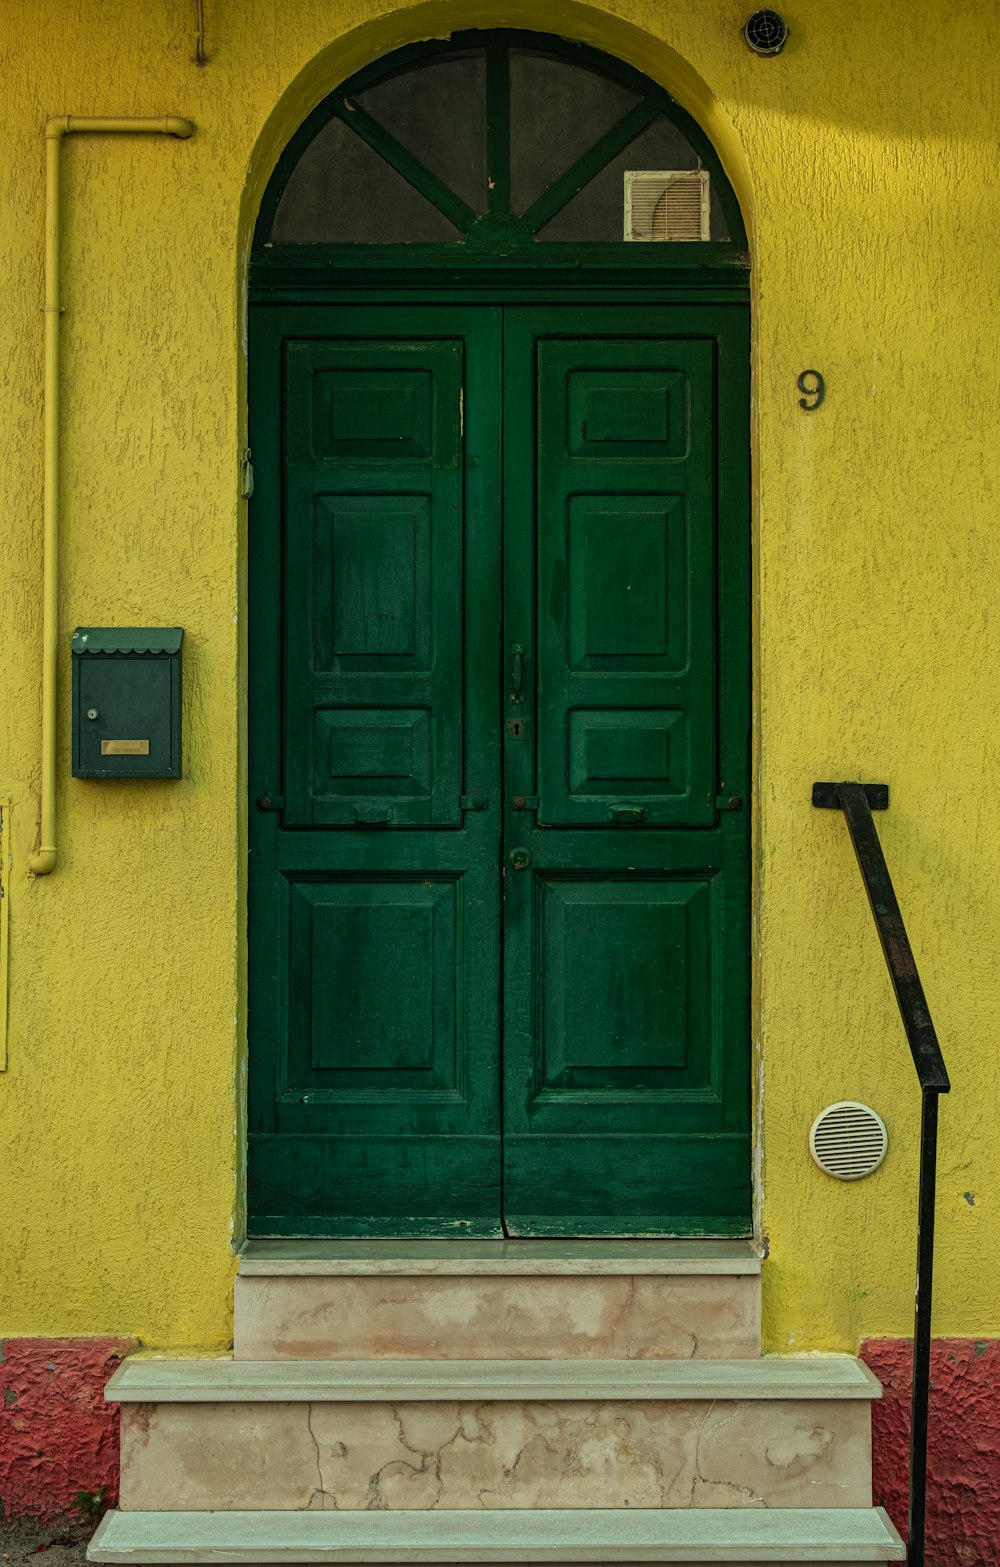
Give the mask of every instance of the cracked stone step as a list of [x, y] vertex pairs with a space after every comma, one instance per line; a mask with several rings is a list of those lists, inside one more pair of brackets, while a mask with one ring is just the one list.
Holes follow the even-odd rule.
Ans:
[[235, 1289], [234, 1355], [237, 1359], [490, 1358], [742, 1358], [760, 1354], [760, 1258], [749, 1241], [432, 1241], [250, 1241], [241, 1255]]
[[865, 1508], [871, 1505], [870, 1401], [882, 1391], [868, 1369], [850, 1357], [776, 1358], [742, 1362], [517, 1362], [273, 1363], [131, 1360], [110, 1380], [106, 1397], [122, 1402], [122, 1507], [127, 1510], [277, 1509], [408, 1510], [572, 1508]]
[[565, 1564], [658, 1562], [693, 1567], [698, 1563], [825, 1565], [831, 1567], [905, 1560], [905, 1549], [883, 1509], [665, 1512], [591, 1510], [507, 1512], [502, 1520], [484, 1511], [359, 1513], [244, 1511], [236, 1512], [108, 1513], [91, 1543], [87, 1559], [113, 1567], [143, 1567], [169, 1563], [199, 1567], [269, 1564], [425, 1563]]

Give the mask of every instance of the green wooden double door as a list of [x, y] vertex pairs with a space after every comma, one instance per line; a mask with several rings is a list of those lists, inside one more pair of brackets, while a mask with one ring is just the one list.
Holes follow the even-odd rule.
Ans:
[[734, 305], [292, 306], [255, 306], [252, 339], [251, 714], [249, 1207], [251, 1232], [263, 1235], [523, 1235], [742, 1234], [750, 1229], [749, 868], [748, 753], [749, 719], [748, 340], [745, 307]]

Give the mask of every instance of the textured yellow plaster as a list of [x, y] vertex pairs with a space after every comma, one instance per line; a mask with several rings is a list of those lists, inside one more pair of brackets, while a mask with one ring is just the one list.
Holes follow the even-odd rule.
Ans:
[[[994, 668], [1000, 639], [995, 389], [1000, 337], [995, 291], [998, 44], [992, 0], [967, 0], [951, 10], [945, 47], [933, 7], [889, 0], [861, 14], [846, 0], [787, 6], [792, 41], [777, 60], [755, 60], [738, 37], [746, 6], [729, 0], [383, 5], [376, 0], [210, 0], [205, 68], [196, 68], [191, 7], [49, 0], [5, 5], [0, 72], [7, 129], [0, 179], [6, 308], [0, 316], [0, 509], [5, 527], [0, 793], [12, 796], [9, 1071], [0, 1078], [5, 1245], [0, 1280], [0, 1333], [138, 1335], [147, 1345], [222, 1348], [231, 1336], [231, 1240], [242, 1224], [243, 940], [243, 516], [238, 475], [244, 428], [245, 257], [258, 197], [283, 142], [308, 109], [352, 69], [400, 44], [461, 26], [518, 24], [554, 30], [617, 52], [665, 83], [713, 135], [747, 212], [754, 255], [757, 856], [755, 999], [761, 1078], [766, 1342], [771, 1349], [854, 1347], [862, 1334], [908, 1332], [912, 1306], [917, 1091], [841, 819], [808, 806], [812, 779], [852, 775], [891, 782], [893, 807], [880, 823], [956, 1087], [943, 1106], [936, 1331], [979, 1336], [1000, 1332], [993, 1260], [1000, 1250], [995, 1051], [1000, 834]], [[64, 113], [189, 115], [198, 128], [191, 142], [71, 139], [64, 150], [64, 449], [58, 869], [33, 883], [25, 869], [37, 830], [40, 691], [43, 120]], [[69, 779], [68, 638], [75, 623], [185, 625], [186, 777], [179, 783], [114, 786]], [[808, 1161], [807, 1127], [822, 1104], [839, 1097], [870, 1099], [888, 1123], [892, 1147], [882, 1172], [857, 1186], [829, 1182]], [[795, 375], [813, 365], [827, 376], [828, 400], [815, 416], [798, 409]]]

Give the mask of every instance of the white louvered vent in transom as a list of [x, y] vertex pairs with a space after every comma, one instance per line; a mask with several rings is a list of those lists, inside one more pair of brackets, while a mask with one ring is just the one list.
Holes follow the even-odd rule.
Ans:
[[698, 169], [678, 171], [625, 171], [625, 214], [624, 237], [626, 241], [707, 241], [710, 237], [710, 184], [708, 170]]
[[814, 1160], [824, 1172], [840, 1180], [858, 1180], [873, 1173], [885, 1159], [888, 1142], [886, 1127], [876, 1112], [866, 1105], [856, 1102], [845, 1101], [833, 1104], [822, 1111], [813, 1124], [810, 1134], [810, 1147]]

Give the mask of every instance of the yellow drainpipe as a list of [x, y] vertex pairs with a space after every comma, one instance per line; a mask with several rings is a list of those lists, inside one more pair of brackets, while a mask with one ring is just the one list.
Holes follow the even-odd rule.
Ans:
[[96, 134], [164, 135], [186, 140], [195, 131], [191, 121], [175, 116], [157, 118], [81, 117], [65, 115], [50, 118], [45, 124], [46, 154], [44, 417], [43, 658], [41, 801], [40, 847], [29, 859], [29, 871], [36, 876], [48, 875], [56, 864], [56, 758], [57, 724], [56, 699], [58, 662], [59, 428], [60, 256], [60, 154], [64, 136], [81, 133]]

